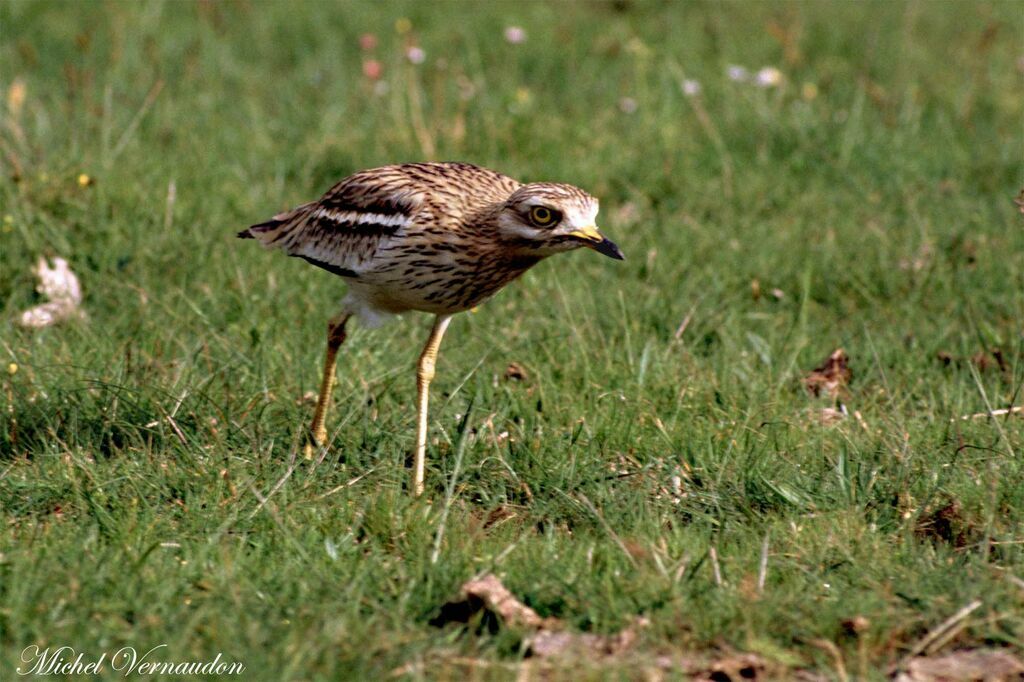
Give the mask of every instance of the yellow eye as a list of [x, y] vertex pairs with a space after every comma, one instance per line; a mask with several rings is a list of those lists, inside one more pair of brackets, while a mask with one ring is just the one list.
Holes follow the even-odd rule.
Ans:
[[556, 214], [550, 209], [543, 206], [533, 206], [530, 211], [530, 219], [533, 224], [540, 227], [548, 226], [556, 221]]

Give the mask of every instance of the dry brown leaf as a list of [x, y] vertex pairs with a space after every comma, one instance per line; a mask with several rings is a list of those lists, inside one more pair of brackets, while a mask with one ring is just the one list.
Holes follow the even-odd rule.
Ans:
[[615, 656], [631, 648], [636, 641], [638, 630], [648, 625], [647, 619], [638, 618], [632, 625], [613, 635], [601, 635], [586, 633], [576, 633], [563, 630], [550, 630], [542, 629], [528, 639], [528, 647], [531, 655], [542, 658], [563, 655], [574, 655], [590, 658], [597, 656]]
[[989, 682], [1019, 680], [1024, 676], [1024, 662], [1006, 650], [988, 649], [956, 651], [942, 656], [918, 657], [910, 660], [903, 671], [896, 675], [895, 682], [970, 682], [983, 680]]
[[763, 676], [767, 670], [767, 662], [758, 655], [749, 653], [729, 656], [698, 667], [682, 667], [685, 672], [701, 682], [705, 680], [719, 681], [748, 680], [767, 679]]
[[515, 598], [494, 574], [487, 574], [479, 578], [471, 580], [462, 585], [458, 599], [443, 606], [439, 617], [433, 621], [437, 626], [452, 622], [467, 622], [472, 615], [484, 609], [492, 613], [505, 623], [514, 627], [555, 629], [561, 627], [561, 622], [554, 618], [542, 618], [534, 610]]
[[948, 543], [957, 548], [965, 547], [978, 537], [981, 531], [978, 520], [965, 512], [960, 501], [954, 498], [941, 499], [937, 504], [926, 507], [916, 521], [913, 532], [919, 539]]
[[852, 372], [848, 365], [849, 357], [843, 349], [839, 348], [830, 354], [820, 365], [805, 376], [803, 382], [806, 389], [810, 394], [816, 397], [828, 397], [836, 400], [852, 378]]
[[1011, 359], [1008, 359], [1002, 349], [997, 347], [993, 347], [988, 350], [979, 351], [969, 356], [959, 357], [947, 351], [940, 351], [936, 353], [936, 359], [945, 367], [965, 367], [969, 364], [974, 366], [978, 371], [982, 373], [994, 370], [1008, 376], [1012, 373]]
[[869, 628], [871, 621], [862, 615], [858, 615], [851, 618], [845, 619], [841, 621], [841, 625], [847, 634], [853, 636], [858, 636]]
[[514, 507], [510, 505], [500, 505], [489, 512], [483, 522], [482, 527], [485, 530], [495, 527], [502, 524], [511, 519], [517, 518], [518, 514]]
[[516, 362], [510, 362], [505, 371], [503, 377], [507, 381], [524, 381], [528, 379], [528, 373], [522, 365]]
[[1005, 357], [1001, 349], [997, 348], [992, 348], [989, 352], [981, 351], [972, 356], [971, 361], [977, 368], [979, 372], [984, 372], [990, 369], [997, 369], [1001, 372], [1006, 373], [1009, 371], [1009, 366]]
[[[1015, 200], [1014, 198], [1014, 202], [1018, 207], [1021, 213], [1024, 214], [1024, 189], [1023, 187]], [[1024, 64], [1024, 58], [1022, 58], [1021, 63]]]
[[562, 620], [552, 617], [542, 617], [515, 597], [494, 574], [488, 574], [463, 584], [458, 599], [442, 606], [440, 615], [430, 622], [438, 627], [453, 622], [467, 622], [481, 610], [496, 617], [499, 622], [512, 627], [536, 631], [525, 639], [531, 655], [538, 657], [549, 657], [563, 655], [573, 655], [589, 657], [617, 655], [629, 649], [636, 640], [638, 630], [648, 624], [647, 618], [639, 618], [630, 626], [610, 636], [567, 631]]

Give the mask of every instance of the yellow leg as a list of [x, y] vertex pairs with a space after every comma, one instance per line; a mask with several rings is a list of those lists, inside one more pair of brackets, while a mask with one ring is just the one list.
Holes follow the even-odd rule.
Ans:
[[418, 422], [414, 468], [413, 496], [420, 496], [424, 490], [424, 475], [428, 409], [429, 387], [435, 373], [436, 359], [442, 338], [451, 319], [451, 315], [437, 315], [428, 339], [419, 358], [417, 377], [418, 399]]
[[325, 446], [327, 434], [325, 424], [329, 402], [335, 379], [336, 356], [339, 348], [346, 338], [345, 326], [350, 314], [344, 313], [330, 320], [328, 324], [328, 339], [322, 380], [316, 408], [310, 432], [312, 441], [307, 441], [305, 448], [305, 459], [312, 459], [315, 448]]

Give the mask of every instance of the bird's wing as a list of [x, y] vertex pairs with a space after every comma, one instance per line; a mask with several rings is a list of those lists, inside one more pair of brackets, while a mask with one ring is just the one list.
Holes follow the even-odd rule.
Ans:
[[318, 200], [277, 215], [269, 221], [255, 225], [240, 233], [239, 237], [257, 239], [266, 246], [280, 248], [291, 256], [302, 258], [315, 265], [344, 277], [358, 277], [360, 270], [372, 261], [379, 248], [397, 233], [410, 226], [423, 200], [423, 190], [396, 168], [387, 167], [354, 174], [341, 181]]

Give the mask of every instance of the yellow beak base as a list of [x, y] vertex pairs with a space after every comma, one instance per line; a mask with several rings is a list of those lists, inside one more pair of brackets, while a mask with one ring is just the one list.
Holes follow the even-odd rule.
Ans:
[[581, 241], [585, 246], [611, 258], [618, 260], [624, 260], [624, 256], [618, 246], [601, 234], [596, 227], [588, 226], [569, 233], [569, 236], [573, 237]]

